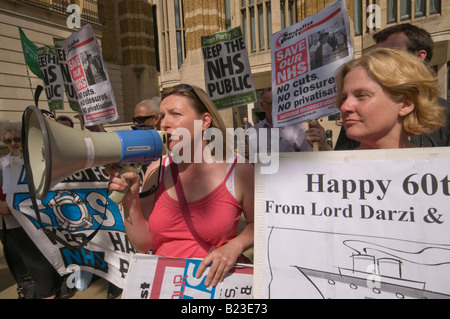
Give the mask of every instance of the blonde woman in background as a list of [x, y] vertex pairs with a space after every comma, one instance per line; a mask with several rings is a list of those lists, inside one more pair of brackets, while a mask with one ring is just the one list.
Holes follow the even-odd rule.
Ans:
[[379, 48], [369, 52], [358, 59], [349, 62], [342, 66], [336, 77], [337, 91], [337, 105], [340, 109], [344, 127], [349, 138], [359, 141], [360, 145], [358, 149], [385, 149], [418, 147], [410, 142], [410, 137], [432, 132], [445, 124], [445, 109], [437, 103], [439, 89], [437, 80], [427, 65], [408, 52], [396, 49]]

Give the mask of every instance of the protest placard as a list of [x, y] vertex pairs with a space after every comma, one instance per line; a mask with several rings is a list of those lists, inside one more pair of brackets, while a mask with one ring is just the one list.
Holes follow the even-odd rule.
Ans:
[[248, 55], [240, 27], [236, 27], [228, 31], [217, 32], [212, 35], [201, 37], [202, 50], [205, 63], [204, 68], [206, 87], [206, 91], [218, 109], [222, 109], [256, 102], [256, 96], [254, 88], [254, 84], [249, 62]]
[[56, 51], [58, 59], [58, 63], [61, 70], [61, 74], [67, 99], [68, 99], [69, 105], [72, 110], [78, 113], [82, 113], [79, 104], [75, 87], [72, 82], [72, 80], [66, 58], [65, 50], [62, 47], [62, 43], [65, 39], [58, 38], [54, 38], [54, 44]]
[[333, 114], [338, 112], [335, 101], [336, 90], [335, 85], [335, 73], [340, 66], [353, 58], [353, 51], [350, 40], [350, 30], [345, 1], [338, 0], [327, 6], [319, 12], [291, 26], [272, 35], [271, 42], [272, 67], [273, 121], [273, 127], [281, 127], [303, 122]]
[[63, 41], [62, 46], [65, 52], [72, 80], [75, 87], [80, 107], [84, 116], [84, 122], [86, 126], [90, 126], [113, 121], [118, 119], [117, 107], [107, 71], [101, 52], [101, 49], [97, 41], [91, 25], [87, 24], [82, 28]]
[[50, 111], [61, 110], [64, 108], [64, 90], [60, 66], [58, 64], [58, 60], [57, 53], [55, 48], [47, 45], [37, 48], [37, 53], [44, 84], [47, 99]]
[[[123, 288], [131, 257], [136, 252], [127, 239], [123, 222], [123, 212], [115, 203], [109, 200], [107, 188], [109, 177], [103, 166], [98, 166], [77, 172], [54, 187], [43, 200], [37, 200], [39, 219], [33, 206], [28, 187], [24, 167], [10, 171], [11, 177], [7, 186], [10, 191], [6, 198], [8, 206], [12, 208], [12, 212], [30, 237], [43, 254], [61, 275], [70, 274], [73, 269], [83, 270], [97, 275], [113, 283], [117, 286]], [[50, 237], [43, 231], [44, 226], [54, 235]], [[94, 233], [94, 236], [83, 245], [79, 244]]]
[[450, 148], [423, 149], [412, 149], [295, 153], [281, 154], [279, 169], [275, 174], [267, 175], [256, 173], [255, 191], [255, 298], [450, 298], [450, 209], [448, 204], [450, 197], [450, 182], [448, 168], [450, 164]]
[[215, 287], [207, 287], [204, 283], [209, 267], [199, 279], [194, 276], [202, 259], [187, 259], [155, 256], [151, 255], [135, 254], [132, 259], [129, 273], [127, 277], [127, 281], [123, 296], [124, 299], [251, 299], [253, 296], [253, 267], [249, 265], [238, 264], [228, 276]]

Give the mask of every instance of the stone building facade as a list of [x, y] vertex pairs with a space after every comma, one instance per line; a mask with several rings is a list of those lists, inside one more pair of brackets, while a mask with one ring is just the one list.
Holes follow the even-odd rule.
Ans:
[[[114, 93], [120, 118], [112, 126], [130, 122], [134, 107], [139, 101], [160, 94], [164, 88], [181, 83], [188, 83], [204, 87], [203, 60], [200, 45], [200, 37], [240, 25], [244, 33], [254, 82], [258, 93], [271, 84], [270, 35], [300, 21], [306, 17], [317, 12], [333, 1], [327, 0], [127, 0], [0, 0], [0, 123], [20, 121], [23, 110], [33, 102], [33, 91], [42, 81], [31, 73], [25, 65], [19, 38], [18, 27], [22, 28], [29, 39], [39, 46], [52, 43], [52, 37], [68, 37], [74, 30], [69, 27], [67, 22], [70, 12], [65, 11], [69, 4], [76, 4], [82, 9], [81, 24], [91, 23], [101, 45]], [[356, 57], [373, 46], [372, 33], [395, 23], [409, 22], [424, 28], [431, 33], [435, 42], [435, 54], [432, 62], [440, 76], [441, 96], [447, 99], [449, 86], [448, 68], [450, 57], [450, 18], [450, 0], [345, 0], [351, 24], [352, 41]], [[238, 126], [241, 116], [248, 115], [251, 121], [256, 122], [259, 108], [257, 104], [221, 111], [227, 126]], [[333, 132], [336, 139], [339, 122], [323, 119], [322, 124]], [[67, 106], [64, 111], [57, 111], [58, 115], [68, 115], [73, 117], [75, 113]], [[45, 108], [45, 97], [41, 96], [38, 106]]]

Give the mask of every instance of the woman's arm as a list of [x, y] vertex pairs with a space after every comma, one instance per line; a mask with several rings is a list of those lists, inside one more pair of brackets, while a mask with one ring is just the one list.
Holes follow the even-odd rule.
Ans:
[[[154, 194], [149, 196], [141, 201], [139, 197], [140, 181], [139, 175], [133, 172], [122, 173], [122, 177], [130, 182], [130, 186], [122, 202], [124, 214], [124, 223], [127, 236], [132, 246], [140, 253], [146, 253], [152, 248], [153, 244], [152, 235], [148, 226], [148, 217], [154, 206]], [[106, 170], [110, 176], [109, 191], [123, 191], [127, 186], [127, 182], [121, 179], [120, 174], [121, 167], [116, 166], [109, 166]], [[152, 183], [157, 177], [159, 162], [153, 162], [148, 168], [144, 178], [143, 189], [146, 190], [147, 185]]]

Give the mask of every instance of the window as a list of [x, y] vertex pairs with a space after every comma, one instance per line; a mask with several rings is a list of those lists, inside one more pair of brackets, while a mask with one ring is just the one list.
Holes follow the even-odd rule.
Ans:
[[186, 56], [185, 37], [184, 21], [183, 8], [183, 0], [174, 0], [175, 23], [176, 33], [177, 54], [178, 68], [180, 68]]
[[154, 36], [154, 45], [155, 49], [156, 65], [157, 72], [159, 72], [161, 71], [160, 60], [159, 43], [158, 36], [158, 32], [157, 13], [157, 6], [153, 4], [152, 9], [153, 18]]
[[360, 0], [354, 0], [354, 17], [353, 15], [354, 29], [355, 35], [361, 35], [362, 33], [362, 1]]
[[163, 65], [160, 68], [163, 70], [169, 70], [171, 65], [170, 53], [169, 22], [168, 10], [167, 1], [161, 1], [161, 39], [160, 43], [162, 50], [162, 57], [161, 61]]
[[255, 19], [255, 9], [253, 6], [249, 8], [250, 22], [250, 28], [251, 46], [251, 52], [255, 52], [256, 50], [256, 34], [255, 30], [256, 26]]
[[231, 7], [230, 0], [225, 0], [225, 22], [226, 30], [230, 30], [231, 28]]
[[397, 0], [388, 0], [387, 11], [387, 21], [388, 23], [392, 23], [396, 22], [397, 18]]
[[[257, 6], [258, 12], [258, 24], [259, 26], [263, 26], [264, 24], [264, 12], [263, 7], [264, 6], [261, 5]], [[260, 27], [259, 30], [259, 46], [261, 50], [264, 50], [265, 46], [264, 35], [264, 29]]]
[[295, 23], [296, 19], [296, 6], [295, 1], [291, 0], [281, 0], [280, 3], [281, 23], [281, 29], [287, 28], [289, 26]]
[[398, 22], [398, 14], [401, 21], [410, 19], [413, 17], [424, 17], [428, 15], [437, 14], [441, 14], [441, 0], [414, 0], [413, 6], [411, 0], [388, 0], [387, 5], [387, 23], [394, 23]]
[[426, 0], [415, 0], [415, 6], [414, 10], [415, 14], [415, 17], [419, 17], [427, 15], [426, 14]]
[[[272, 33], [272, 23], [271, 2], [267, 0], [241, 0], [241, 24], [246, 46], [250, 52], [257, 52], [270, 49], [270, 40]], [[288, 1], [294, 3], [296, 1]]]
[[411, 18], [411, 0], [401, 0], [400, 3], [400, 19], [402, 20], [406, 20]]
[[[165, 0], [161, 2], [161, 21], [160, 23], [161, 29], [159, 45], [160, 45], [162, 54], [161, 57], [161, 70], [170, 70], [175, 66], [175, 60], [179, 69], [181, 67], [186, 57], [185, 33], [184, 20], [184, 15], [183, 0]], [[176, 46], [176, 57], [171, 55], [172, 49]], [[174, 12], [174, 16], [169, 18], [169, 13]]]
[[441, 12], [441, 1], [439, 0], [429, 0], [429, 10], [430, 14], [436, 14]]

